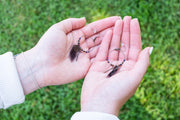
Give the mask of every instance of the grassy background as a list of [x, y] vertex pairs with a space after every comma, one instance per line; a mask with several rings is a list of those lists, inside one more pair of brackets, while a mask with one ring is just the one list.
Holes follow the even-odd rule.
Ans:
[[[53, 24], [64, 19], [71, 17], [80, 17], [85, 16], [88, 22], [90, 22], [110, 16], [117, 15], [123, 16], [128, 15], [138, 18], [140, 22], [142, 33], [143, 48], [147, 46], [153, 46], [154, 48], [153, 54], [151, 55], [150, 66], [139, 88], [135, 94], [123, 107], [120, 113], [119, 117], [123, 120], [180, 120], [180, 39], [180, 3], [176, 0], [107, 0], [109, 1], [101, 0], [92, 1], [88, 0], [0, 0], [0, 54], [4, 53], [8, 51], [13, 51], [14, 54], [27, 50], [34, 46], [46, 30]], [[81, 80], [71, 84], [60, 86], [53, 86], [44, 88], [26, 96], [26, 101], [20, 105], [16, 105], [5, 110], [0, 110], [0, 120], [14, 120], [35, 119], [42, 120], [46, 119], [59, 120], [69, 120], [73, 113], [80, 110], [80, 96], [82, 80]]]

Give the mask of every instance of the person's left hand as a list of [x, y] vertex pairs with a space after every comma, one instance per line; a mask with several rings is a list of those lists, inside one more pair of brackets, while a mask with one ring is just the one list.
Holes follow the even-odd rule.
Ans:
[[[116, 17], [111, 17], [91, 23], [85, 26], [86, 22], [86, 18], [79, 18], [81, 19], [73, 18], [67, 19], [63, 21], [53, 25], [48, 30], [42, 37], [35, 47], [30, 50], [25, 52], [24, 55], [26, 58], [28, 63], [31, 67], [37, 81], [41, 88], [42, 87], [52, 85], [57, 85], [69, 83], [84, 78], [91, 64], [91, 60], [96, 54], [98, 50], [97, 44], [98, 45], [99, 45], [107, 30], [108, 29], [112, 29], [116, 20], [120, 19], [120, 17], [114, 16]], [[81, 37], [80, 43], [80, 47], [85, 50], [89, 50], [89, 48], [91, 52], [89, 53], [80, 52], [78, 59], [73, 61], [70, 60], [70, 52], [72, 48], [73, 45], [77, 45], [78, 43], [78, 39]], [[93, 41], [95, 37], [97, 37], [95, 41]]]

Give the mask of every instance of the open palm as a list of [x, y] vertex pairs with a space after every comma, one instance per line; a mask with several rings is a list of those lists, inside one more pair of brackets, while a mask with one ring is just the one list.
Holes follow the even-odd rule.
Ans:
[[[85, 26], [86, 22], [85, 18], [81, 18], [79, 19], [75, 18], [71, 18], [58, 23], [50, 27], [46, 33], [44, 34], [38, 43], [32, 50], [36, 55], [36, 59], [40, 61], [41, 71], [41, 76], [43, 77], [39, 78], [40, 74], [38, 74], [39, 79], [38, 80], [38, 81], [41, 85], [41, 87], [49, 85], [57, 85], [64, 84], [78, 80], [83, 78], [86, 74], [91, 64], [91, 60], [96, 54], [98, 50], [98, 47], [97, 47], [100, 43], [107, 29], [112, 29], [116, 20], [121, 19], [118, 17], [111, 17], [105, 19], [94, 22]], [[80, 52], [80, 53], [77, 60], [71, 61], [70, 59], [70, 55], [69, 55], [73, 45], [77, 45], [78, 44], [78, 40], [81, 36], [80, 46], [82, 49], [87, 50], [92, 49], [90, 53], [86, 53]], [[93, 43], [93, 41], [96, 36], [98, 36], [98, 37]]]
[[[123, 21], [122, 20], [118, 20], [115, 25], [113, 32], [110, 30], [108, 31], [103, 40], [94, 62], [90, 68], [89, 72], [85, 78], [83, 85], [81, 97], [81, 111], [95, 111], [108, 113], [118, 115], [118, 113], [123, 104], [133, 95], [137, 88], [145, 73], [149, 63], [149, 49], [151, 48], [147, 48], [141, 52], [141, 46], [142, 48], [141, 42], [140, 29], [139, 24], [137, 19], [133, 19], [132, 21], [130, 17], [125, 17]], [[118, 70], [115, 74], [110, 77], [107, 75], [113, 70], [108, 70], [113, 67], [106, 61], [108, 56], [110, 63], [116, 65], [121, 64], [124, 58], [126, 60], [124, 64], [120, 66]], [[120, 47], [120, 43], [122, 48], [119, 53], [119, 51], [113, 50]]]

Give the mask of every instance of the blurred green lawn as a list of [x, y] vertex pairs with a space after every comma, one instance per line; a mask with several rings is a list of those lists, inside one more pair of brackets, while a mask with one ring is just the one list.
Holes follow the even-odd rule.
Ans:
[[[180, 38], [180, 2], [177, 0], [109, 0], [98, 0], [94, 1], [86, 0], [0, 0], [0, 54], [11, 51], [16, 54], [29, 49], [34, 46], [46, 30], [53, 24], [64, 19], [71, 17], [79, 17], [86, 16], [88, 23], [96, 20], [110, 16], [119, 15], [123, 17], [127, 15], [138, 18], [140, 22], [142, 33], [143, 48], [147, 46], [153, 46], [154, 50], [150, 60], [150, 66], [140, 86], [134, 96], [125, 104], [121, 110], [119, 117], [122, 120], [180, 120]], [[60, 86], [55, 86], [43, 88], [31, 94], [26, 96], [26, 101], [20, 105], [16, 105], [5, 110], [0, 110], [0, 120], [24, 120], [28, 119], [37, 120], [68, 120], [75, 112], [80, 110], [80, 97], [81, 87], [83, 80], [81, 80], [71, 84]]]

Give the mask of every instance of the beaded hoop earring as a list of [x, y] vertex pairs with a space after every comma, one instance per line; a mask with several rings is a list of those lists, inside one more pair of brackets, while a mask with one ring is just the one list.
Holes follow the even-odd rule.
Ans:
[[[125, 61], [125, 56], [123, 52], [124, 58], [123, 60], [120, 64], [116, 65], [115, 65], [110, 62], [108, 56], [106, 60], [108, 61], [106, 62], [110, 64], [112, 68], [106, 71], [107, 72], [110, 70], [112, 70], [108, 75], [107, 77], [111, 77], [112, 76], [118, 71], [119, 67], [121, 67], [124, 63], [126, 60]], [[120, 48], [116, 48], [113, 50], [120, 51]]]

